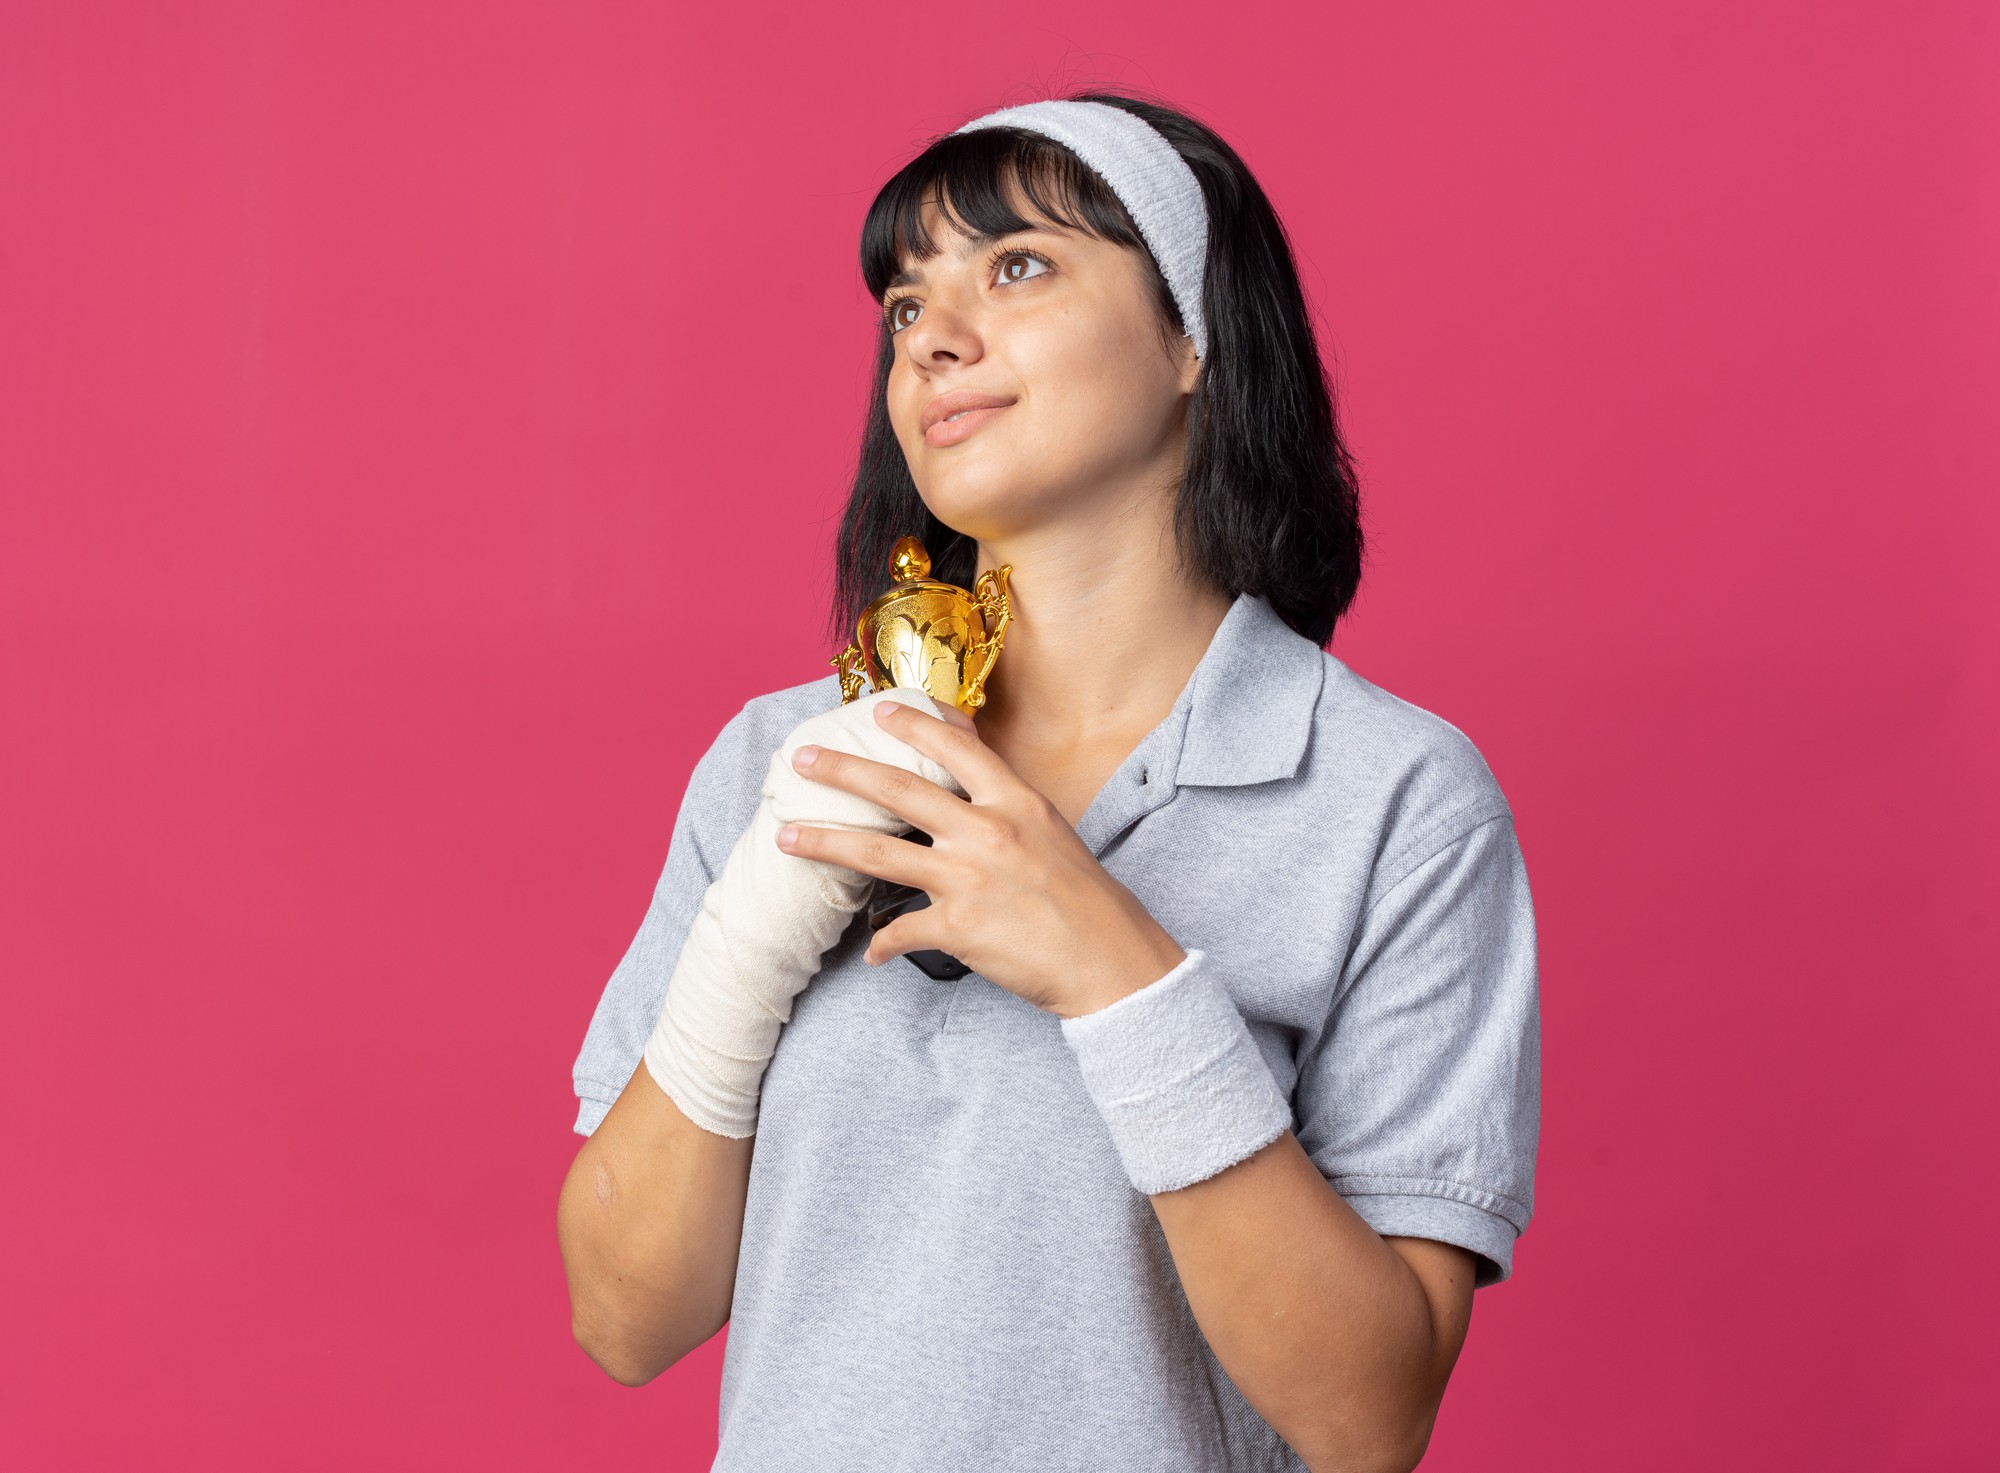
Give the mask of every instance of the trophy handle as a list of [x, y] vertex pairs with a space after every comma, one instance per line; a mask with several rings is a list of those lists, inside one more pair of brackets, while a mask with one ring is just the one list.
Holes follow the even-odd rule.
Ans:
[[980, 575], [975, 584], [974, 594], [988, 626], [988, 632], [977, 648], [982, 658], [977, 670], [967, 681], [961, 692], [960, 704], [969, 712], [978, 710], [985, 702], [984, 684], [1000, 654], [1005, 628], [1012, 618], [1006, 582], [1012, 565], [1004, 565]]
[[839, 674], [842, 705], [851, 703], [858, 698], [863, 672], [862, 666], [863, 654], [858, 644], [852, 642], [829, 662]]

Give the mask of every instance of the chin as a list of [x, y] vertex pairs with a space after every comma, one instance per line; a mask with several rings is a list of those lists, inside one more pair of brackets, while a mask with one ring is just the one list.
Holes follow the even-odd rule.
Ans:
[[934, 515], [953, 528], [975, 536], [970, 523], [983, 523], [1019, 496], [1014, 479], [995, 467], [967, 464], [941, 468], [934, 465], [928, 468], [929, 473], [915, 478], [921, 497]]
[[1120, 465], [1116, 455], [1078, 453], [1078, 444], [1089, 444], [1089, 431], [1060, 423], [1051, 428], [1043, 424], [1008, 424], [1006, 416], [956, 446], [932, 448], [920, 444], [916, 457], [905, 456], [922, 499], [938, 519], [961, 534], [987, 542], [1006, 539], [1076, 512]]

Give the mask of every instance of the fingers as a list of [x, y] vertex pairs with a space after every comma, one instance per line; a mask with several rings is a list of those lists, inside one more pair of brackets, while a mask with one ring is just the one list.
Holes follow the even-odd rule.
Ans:
[[958, 796], [910, 769], [827, 747], [806, 743], [793, 752], [793, 769], [816, 783], [836, 787], [866, 799], [933, 835], [950, 826], [963, 812], [967, 804]]
[[939, 717], [898, 701], [884, 701], [875, 706], [874, 717], [880, 726], [947, 770], [973, 801], [989, 801], [1004, 792], [1010, 782], [1019, 782], [1011, 767], [980, 739], [972, 716], [938, 702], [947, 715]]
[[862, 959], [868, 964], [875, 967], [898, 956], [927, 949], [945, 949], [943, 942], [935, 935], [936, 927], [925, 924], [934, 910], [928, 907], [898, 917], [873, 934]]
[[869, 831], [852, 831], [804, 823], [783, 825], [776, 836], [779, 849], [798, 857], [827, 862], [893, 882], [927, 890], [937, 886], [939, 859], [932, 848], [903, 838]]
[[936, 702], [939, 716], [948, 722], [965, 730], [976, 730], [975, 718], [971, 714], [952, 703]]

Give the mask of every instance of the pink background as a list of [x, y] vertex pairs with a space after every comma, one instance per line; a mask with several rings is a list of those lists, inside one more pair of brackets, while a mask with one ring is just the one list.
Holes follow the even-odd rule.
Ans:
[[[1427, 1469], [1946, 1469], [1993, 1465], [1975, 1388], [1993, 1383], [1995, 1038], [1996, 390], [2000, 16], [1983, 4], [1511, 4], [883, 6], [15, 4], [0, 14], [0, 966], [0, 1108], [8, 1172], [0, 1454], [14, 1468], [707, 1467], [722, 1338], [637, 1393], [610, 1383], [572, 1343], [553, 1220], [573, 1151], [568, 1070], [598, 992], [642, 915], [690, 765], [747, 697], [822, 674], [829, 546], [865, 400], [871, 321], [854, 245], [870, 194], [932, 134], [997, 105], [1093, 83], [1153, 90], [1217, 125], [1260, 175], [1292, 233], [1339, 372], [1375, 539], [1370, 581], [1334, 652], [1474, 737], [1515, 806], [1541, 919], [1546, 1061], [1538, 1204], [1510, 1284], [1481, 1294]], [[708, 613], [749, 574], [798, 594], [746, 641]]]

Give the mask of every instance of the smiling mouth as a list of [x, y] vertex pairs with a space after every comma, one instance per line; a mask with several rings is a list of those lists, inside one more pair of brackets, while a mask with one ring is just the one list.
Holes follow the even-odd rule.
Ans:
[[975, 433], [982, 425], [1011, 406], [1006, 404], [973, 407], [959, 411], [935, 422], [925, 431], [924, 438], [931, 445], [940, 447], [952, 445]]
[[1002, 408], [1011, 406], [1007, 404], [988, 404], [986, 405], [976, 405], [962, 409], [934, 422], [932, 426], [956, 422], [972, 415], [987, 413]]

